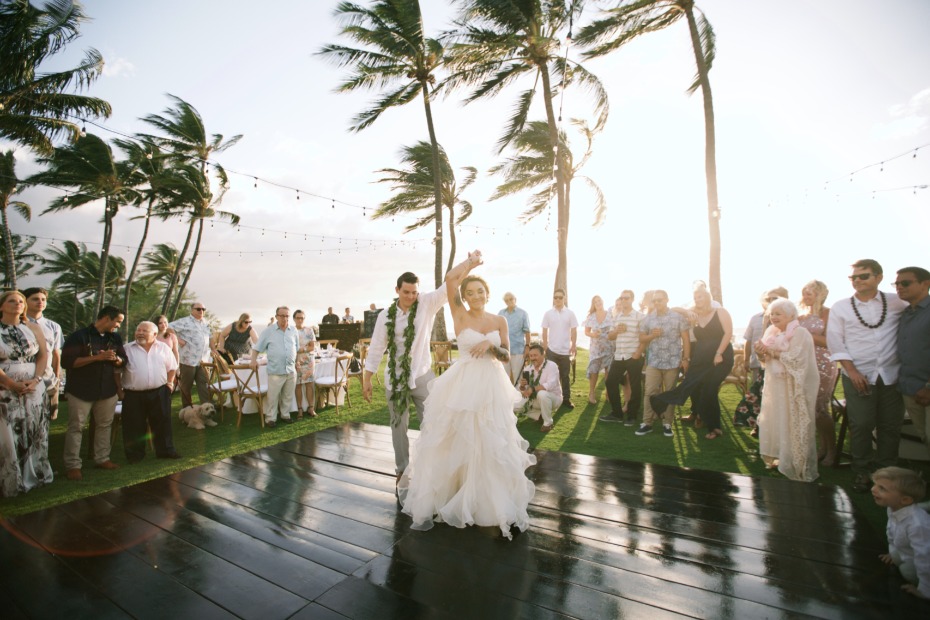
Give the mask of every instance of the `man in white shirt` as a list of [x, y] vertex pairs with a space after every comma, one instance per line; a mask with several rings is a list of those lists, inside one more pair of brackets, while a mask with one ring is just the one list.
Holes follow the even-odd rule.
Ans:
[[[633, 309], [634, 293], [630, 290], [623, 290], [619, 298], [620, 310], [612, 319], [612, 327], [607, 337], [615, 343], [614, 359], [610, 366], [605, 384], [608, 400], [611, 406], [611, 413], [600, 418], [605, 421], [623, 421], [626, 426], [632, 426], [637, 419], [642, 402], [642, 374], [644, 362], [643, 351], [646, 345], [639, 340], [640, 322], [645, 318], [643, 314]], [[630, 385], [630, 399], [627, 405], [627, 413], [623, 412], [620, 387], [626, 376]]]
[[534, 343], [529, 346], [527, 355], [530, 363], [525, 369], [518, 383], [518, 388], [523, 397], [515, 406], [514, 410], [518, 413], [525, 413], [530, 419], [537, 420], [542, 416], [542, 423], [541, 432], [546, 433], [552, 429], [553, 421], [552, 413], [563, 401], [558, 366], [553, 362], [546, 359], [543, 347], [538, 343]]
[[856, 292], [851, 298], [837, 301], [832, 308], [827, 328], [827, 346], [831, 353], [831, 359], [840, 363], [850, 431], [850, 448], [855, 479], [853, 489], [858, 492], [867, 492], [871, 486], [869, 475], [871, 462], [873, 429], [876, 433], [877, 452], [875, 460], [877, 467], [894, 466], [897, 460], [904, 406], [897, 384], [900, 368], [896, 339], [901, 312], [909, 305], [893, 293], [884, 293], [877, 289], [883, 278], [882, 265], [871, 259], [862, 259], [853, 264], [850, 279]]
[[178, 338], [180, 362], [179, 373], [179, 387], [181, 394], [183, 407], [193, 406], [191, 390], [196, 380], [198, 395], [201, 404], [211, 402], [208, 377], [200, 364], [208, 352], [211, 334], [210, 327], [205, 317], [206, 307], [200, 302], [194, 302], [191, 307], [191, 314], [169, 324], [174, 329]]
[[61, 351], [63, 344], [63, 332], [59, 324], [43, 316], [44, 310], [47, 306], [48, 290], [38, 287], [26, 288], [22, 293], [26, 298], [26, 314], [29, 321], [38, 325], [45, 336], [49, 356], [49, 365], [45, 377], [54, 377], [54, 383], [48, 386], [47, 392], [49, 400], [50, 419], [57, 419], [59, 400], [59, 389], [61, 373]]
[[268, 389], [264, 397], [264, 425], [269, 428], [274, 428], [278, 417], [287, 424], [294, 422], [290, 414], [291, 405], [297, 378], [296, 363], [299, 346], [299, 335], [295, 328], [289, 324], [290, 311], [287, 306], [279, 306], [275, 313], [275, 323], [264, 330], [256, 343], [252, 345], [250, 367], [254, 370], [258, 370], [258, 353], [265, 352], [267, 359], [267, 375]]
[[[379, 313], [373, 332], [362, 377], [363, 398], [371, 403], [372, 391], [371, 377], [377, 371], [386, 349], [390, 355], [385, 371], [384, 381], [391, 422], [397, 482], [409, 463], [409, 441], [407, 434], [409, 419], [409, 405], [412, 401], [422, 425], [425, 400], [428, 394], [428, 384], [434, 377], [430, 347], [432, 329], [436, 314], [447, 301], [447, 291], [445, 286], [420, 296], [418, 289], [419, 278], [411, 272], [405, 272], [398, 277], [395, 290], [397, 297], [387, 310]], [[446, 279], [463, 276], [480, 263], [480, 252], [476, 251], [446, 274]]]
[[127, 361], [118, 380], [118, 394], [123, 403], [121, 416], [124, 448], [127, 460], [131, 464], [141, 461], [145, 455], [147, 428], [151, 428], [156, 458], [180, 459], [173, 443], [171, 416], [171, 397], [174, 387], [178, 363], [170, 347], [157, 339], [157, 327], [153, 322], [144, 321], [139, 324], [135, 333], [135, 340], [124, 347], [127, 357]]
[[349, 307], [345, 308], [345, 309], [345, 314], [342, 318], [342, 323], [347, 324], [356, 322], [353, 316]]
[[576, 347], [578, 320], [574, 313], [567, 306], [567, 295], [563, 289], [555, 289], [553, 296], [553, 308], [544, 314], [541, 325], [542, 329], [542, 345], [547, 352], [547, 358], [556, 363], [559, 369], [563, 400], [562, 406], [572, 410], [574, 406], [571, 400], [569, 373], [572, 358], [576, 353]]

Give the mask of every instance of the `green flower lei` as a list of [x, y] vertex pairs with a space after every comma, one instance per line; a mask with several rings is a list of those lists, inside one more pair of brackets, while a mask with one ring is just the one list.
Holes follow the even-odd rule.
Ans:
[[396, 371], [397, 347], [395, 337], [395, 327], [398, 303], [396, 298], [387, 311], [386, 331], [387, 335], [387, 346], [389, 357], [388, 361], [391, 381], [391, 400], [394, 404], [391, 425], [396, 427], [400, 422], [401, 417], [408, 411], [410, 402], [410, 393], [409, 383], [411, 368], [411, 351], [415, 333], [414, 322], [418, 307], [418, 300], [414, 301], [409, 312], [406, 326], [403, 333], [404, 338], [405, 354], [401, 361], [400, 375], [398, 377]]

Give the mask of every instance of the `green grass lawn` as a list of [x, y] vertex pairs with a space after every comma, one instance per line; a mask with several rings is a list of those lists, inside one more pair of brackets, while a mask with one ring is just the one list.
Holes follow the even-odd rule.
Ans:
[[[337, 415], [332, 407], [321, 411], [319, 417], [263, 430], [256, 415], [245, 417], [242, 426], [237, 429], [235, 410], [226, 409], [225, 419], [216, 427], [197, 432], [182, 426], [176, 416], [181, 400], [176, 394], [173, 404], [175, 445], [184, 458], [177, 460], [157, 460], [150, 452], [141, 463], [127, 466], [119, 438], [112, 452], [112, 460], [123, 467], [114, 471], [96, 470], [89, 458], [84, 460], [84, 481], [72, 482], [65, 479], [62, 456], [68, 409], [64, 401], [59, 419], [52, 423], [49, 452], [56, 479], [53, 483], [17, 497], [0, 499], [0, 516], [14, 516], [170, 474], [241, 453], [273, 445], [329, 427], [353, 421], [384, 425], [389, 423], [383, 390], [376, 382], [374, 400], [370, 405], [362, 400], [359, 381], [354, 379], [350, 383], [351, 407], [341, 406]], [[588, 381], [584, 375], [588, 351], [579, 351], [577, 380], [572, 388], [572, 398], [577, 406], [573, 411], [557, 413], [553, 430], [545, 435], [539, 431], [540, 423], [521, 418], [517, 428], [534, 448], [764, 477], [782, 477], [775, 471], [766, 470], [758, 454], [758, 442], [749, 436], [749, 428], [733, 427], [730, 417], [741, 396], [734, 386], [725, 386], [722, 392], [724, 436], [712, 441], [704, 440], [705, 430], [674, 424], [674, 438], [666, 438], [658, 431], [640, 438], [634, 435], [635, 427], [625, 427], [621, 424], [599, 422], [598, 417], [609, 410], [601, 381], [598, 393], [600, 405], [587, 404]], [[878, 530], [884, 530], [885, 511], [875, 506], [869, 494], [856, 494], [849, 491], [853, 502]], [[818, 484], [835, 484], [849, 490], [853, 481], [849, 468], [821, 468]], [[925, 479], [930, 478], [930, 466], [926, 463], [901, 463], [923, 472]], [[412, 420], [411, 428], [418, 428], [418, 421]], [[86, 455], [86, 437], [81, 454]]]

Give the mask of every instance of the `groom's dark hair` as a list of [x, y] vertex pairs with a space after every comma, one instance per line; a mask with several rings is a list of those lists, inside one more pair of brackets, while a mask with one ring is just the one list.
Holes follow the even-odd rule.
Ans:
[[418, 284], [419, 280], [415, 274], [411, 272], [406, 272], [397, 277], [397, 283], [396, 288], [399, 289], [402, 287], [403, 283]]
[[538, 351], [545, 357], [545, 350], [541, 344], [537, 342], [534, 342], [529, 345], [529, 350], [534, 350], [534, 349]]

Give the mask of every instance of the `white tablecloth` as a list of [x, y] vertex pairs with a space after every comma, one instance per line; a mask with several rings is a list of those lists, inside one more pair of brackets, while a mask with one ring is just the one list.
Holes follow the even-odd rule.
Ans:
[[[331, 377], [335, 375], [336, 357], [330, 357], [328, 358], [316, 358], [314, 368], [314, 377], [320, 378], [325, 377]], [[268, 383], [267, 362], [264, 358], [260, 358], [257, 372], [259, 381], [263, 389], [267, 390]], [[244, 403], [243, 408], [243, 414], [250, 414], [257, 413], [257, 404], [252, 398]], [[251, 371], [247, 369], [235, 369], [234, 371], [239, 376], [242, 381], [246, 381]], [[290, 412], [297, 412], [296, 396], [291, 394]], [[236, 364], [249, 364], [249, 359], [238, 360]], [[342, 405], [344, 400], [344, 394], [340, 393], [339, 400], [339, 404]], [[253, 379], [251, 385], [253, 388], [255, 383]]]

